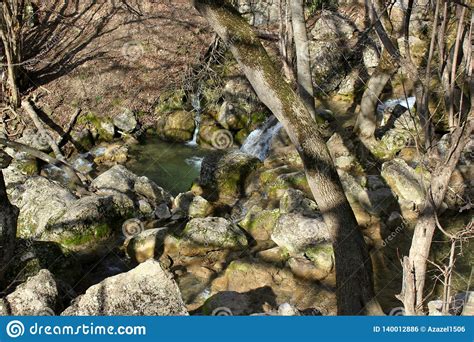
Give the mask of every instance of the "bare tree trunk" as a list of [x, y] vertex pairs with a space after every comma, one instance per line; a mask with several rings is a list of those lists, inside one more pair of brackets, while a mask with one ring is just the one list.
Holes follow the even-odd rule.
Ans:
[[376, 119], [376, 110], [382, 92], [391, 77], [391, 74], [384, 71], [376, 71], [370, 78], [367, 84], [367, 87], [362, 96], [360, 110], [355, 127], [355, 129], [363, 141], [371, 141], [375, 139], [375, 131], [377, 126]]
[[427, 262], [434, 232], [436, 228], [436, 219], [437, 211], [444, 199], [452, 173], [458, 162], [462, 151], [465, 146], [472, 131], [472, 121], [467, 121], [464, 127], [458, 127], [453, 133], [451, 139], [451, 147], [447, 154], [446, 159], [436, 167], [433, 173], [428, 192], [415, 228], [412, 243], [408, 257], [404, 257], [403, 264], [403, 268], [404, 278], [402, 292], [398, 297], [404, 304], [406, 315], [412, 315], [423, 314], [424, 288], [425, 283]]
[[316, 118], [316, 111], [314, 97], [314, 90], [312, 82], [312, 77], [310, 63], [310, 54], [304, 10], [304, 0], [291, 0], [291, 14], [295, 45], [297, 65], [297, 74], [298, 92], [303, 101], [313, 118]]
[[21, 78], [20, 73], [22, 54], [21, 29], [22, 31], [22, 17], [24, 6], [24, 1], [16, 0], [6, 1], [0, 4], [0, 35], [4, 48], [7, 61], [7, 82], [9, 93], [9, 102], [14, 108], [18, 108], [20, 105], [20, 99], [19, 82]]
[[455, 110], [455, 99], [456, 77], [458, 62], [458, 57], [463, 33], [464, 25], [464, 20], [466, 9], [466, 7], [462, 7], [458, 24], [452, 64], [450, 81], [449, 94], [449, 126], [450, 130], [458, 126]]
[[0, 150], [0, 282], [3, 281], [3, 277], [10, 260], [12, 258], [15, 246], [16, 233], [17, 229], [17, 220], [19, 212], [17, 208], [11, 204], [8, 198], [2, 170], [8, 166], [11, 160], [11, 158], [2, 150]]
[[337, 289], [337, 305], [339, 315], [380, 314], [381, 310], [375, 299], [372, 275], [372, 263], [364, 239], [352, 210], [345, 196], [342, 186], [326, 145], [313, 118], [302, 101], [285, 81], [268, 55], [248, 23], [231, 7], [223, 1], [195, 0], [194, 5], [215, 31], [229, 46], [231, 51], [260, 99], [273, 113], [283, 125], [297, 149], [303, 161], [307, 178], [313, 195], [320, 209], [331, 236], [335, 254]]
[[293, 32], [291, 22], [291, 17], [289, 13], [289, 6], [287, 0], [280, 0], [279, 3], [280, 18], [279, 23], [279, 47], [283, 62], [283, 69], [286, 79], [291, 83], [295, 82], [295, 77], [293, 69]]

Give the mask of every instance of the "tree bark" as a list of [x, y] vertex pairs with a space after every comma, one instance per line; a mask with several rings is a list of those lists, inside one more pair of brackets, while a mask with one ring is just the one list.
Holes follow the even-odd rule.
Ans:
[[4, 47], [7, 64], [7, 88], [9, 91], [9, 102], [14, 108], [18, 108], [20, 105], [20, 94], [19, 85], [21, 77], [20, 73], [22, 54], [21, 29], [22, 29], [22, 16], [24, 5], [24, 1], [12, 0], [14, 1], [5, 1], [0, 4], [0, 35]]
[[7, 167], [11, 159], [3, 150], [0, 150], [0, 283], [3, 282], [3, 277], [7, 267], [13, 255], [15, 244], [17, 225], [17, 220], [19, 212], [18, 208], [12, 205], [9, 200], [7, 195], [5, 183], [2, 170]]
[[298, 92], [311, 115], [315, 118], [316, 116], [316, 111], [314, 97], [314, 90], [312, 82], [312, 77], [310, 63], [310, 54], [304, 10], [304, 0], [291, 0], [290, 2], [292, 22], [296, 54], [297, 68], [297, 76]]
[[320, 209], [331, 236], [335, 253], [338, 315], [380, 314], [381, 310], [376, 301], [374, 292], [371, 260], [364, 239], [345, 194], [326, 145], [315, 121], [302, 101], [285, 81], [247, 22], [231, 7], [223, 1], [197, 0], [192, 3], [216, 32], [227, 44], [260, 99], [272, 112], [283, 125], [297, 149], [303, 161], [307, 178], [313, 195]]
[[393, 74], [394, 72], [380, 67], [381, 61], [378, 68], [370, 78], [367, 84], [367, 87], [362, 96], [360, 110], [354, 129], [364, 142], [370, 142], [375, 140], [375, 131], [377, 127], [376, 116], [377, 105], [383, 90]]

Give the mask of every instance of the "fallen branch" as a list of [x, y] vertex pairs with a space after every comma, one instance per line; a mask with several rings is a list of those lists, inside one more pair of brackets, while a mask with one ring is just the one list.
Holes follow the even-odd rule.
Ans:
[[5, 139], [0, 137], [0, 144], [13, 149], [19, 152], [23, 152], [28, 154], [45, 162], [61, 168], [65, 171], [70, 178], [72, 184], [72, 188], [75, 192], [77, 190], [82, 193], [87, 192], [87, 188], [86, 187], [74, 169], [66, 161], [57, 159], [47, 154], [29, 146], [16, 142]]
[[55, 155], [58, 160], [64, 161], [65, 159], [60, 149], [57, 144], [51, 136], [45, 129], [32, 105], [28, 100], [23, 100], [21, 103], [22, 107], [28, 114], [31, 118], [39, 133], [43, 137], [47, 140]]

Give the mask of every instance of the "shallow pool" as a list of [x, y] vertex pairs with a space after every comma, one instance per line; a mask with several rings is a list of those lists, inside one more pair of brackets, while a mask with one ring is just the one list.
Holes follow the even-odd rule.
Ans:
[[173, 195], [189, 190], [194, 180], [199, 177], [201, 163], [204, 157], [213, 152], [210, 150], [206, 150], [199, 147], [181, 143], [173, 143], [165, 142], [154, 136], [150, 136], [142, 143], [131, 147], [129, 153], [131, 159], [127, 166], [130, 170], [138, 175], [143, 175], [148, 177]]

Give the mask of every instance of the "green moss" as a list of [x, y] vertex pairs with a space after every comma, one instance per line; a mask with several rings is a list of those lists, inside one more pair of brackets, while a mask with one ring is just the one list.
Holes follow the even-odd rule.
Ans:
[[246, 272], [250, 271], [250, 268], [248, 264], [237, 261], [233, 261], [227, 268], [226, 272]]
[[278, 220], [280, 213], [278, 209], [270, 210], [263, 210], [258, 207], [253, 207], [247, 214], [244, 219], [239, 224], [242, 228], [250, 233], [254, 239], [259, 240], [265, 240], [269, 239], [272, 232]]
[[103, 224], [99, 224], [93, 228], [89, 229], [85, 232], [79, 232], [75, 235], [70, 236], [59, 241], [62, 245], [67, 247], [76, 246], [80, 246], [89, 244], [91, 242], [101, 240], [109, 236], [110, 236], [111, 230], [110, 226], [104, 222]]
[[38, 174], [39, 170], [37, 163], [37, 161], [33, 159], [29, 160], [23, 160], [19, 162], [19, 167], [18, 167], [21, 172], [27, 175], [34, 175]]
[[156, 114], [168, 113], [179, 110], [183, 110], [187, 109], [186, 103], [185, 98], [186, 100], [186, 95], [184, 89], [179, 89], [175, 90], [166, 92], [160, 96], [158, 105], [155, 109]]

